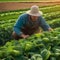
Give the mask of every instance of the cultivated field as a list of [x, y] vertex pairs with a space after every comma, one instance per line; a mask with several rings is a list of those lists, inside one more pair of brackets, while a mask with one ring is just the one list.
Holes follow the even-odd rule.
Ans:
[[14, 10], [27, 9], [29, 8], [33, 5], [38, 5], [39, 7], [46, 6], [59, 5], [60, 5], [60, 2], [23, 2], [25, 3], [21, 2], [23, 3], [19, 2], [6, 2], [4, 3], [0, 3], [0, 12], [3, 11], [9, 11]]
[[54, 6], [49, 5], [51, 6], [46, 6], [42, 7], [41, 5], [40, 9], [43, 13], [43, 16], [48, 24], [53, 28], [53, 31], [47, 32], [49, 31], [43, 31], [40, 33], [39, 34], [35, 34], [26, 39], [14, 40], [11, 35], [13, 30], [13, 27], [15, 23], [17, 20], [18, 16], [19, 16], [24, 13], [28, 10], [30, 9], [24, 9], [12, 11], [0, 12], [0, 60], [60, 60], [60, 5], [52, 5]]
[[44, 1], [42, 2], [47, 1], [52, 1], [52, 2], [56, 1], [60, 1], [60, 0], [0, 0], [0, 2], [13, 2], [11, 1], [20, 2], [39, 2]]

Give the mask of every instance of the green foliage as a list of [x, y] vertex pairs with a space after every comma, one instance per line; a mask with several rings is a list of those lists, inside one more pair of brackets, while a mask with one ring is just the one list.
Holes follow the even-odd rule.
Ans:
[[48, 24], [50, 24], [51, 27], [54, 28], [53, 31], [48, 31], [50, 32], [46, 31], [42, 31], [42, 33], [32, 35], [32, 36], [26, 39], [14, 40], [13, 39], [11, 36], [13, 29], [14, 24], [16, 21], [16, 20], [20, 14], [24, 13], [26, 10], [15, 11], [3, 12], [0, 14], [0, 45], [4, 45], [2, 46], [0, 46], [0, 60], [60, 60], [60, 5], [56, 5], [58, 6], [53, 6], [41, 7], [41, 12], [42, 10], [44, 14], [43, 15], [46, 20]]
[[0, 0], [0, 2], [14, 2], [12, 1], [19, 2], [35, 2], [46, 1], [52, 1], [50, 0], [32, 0], [34, 1], [30, 0]]
[[[43, 60], [54, 59], [50, 57], [54, 57], [52, 56], [56, 57], [56, 60], [60, 55], [60, 46], [59, 48], [60, 44], [59, 42], [60, 42], [59, 36], [60, 32], [59, 34], [57, 30], [55, 31], [56, 30], [49, 32], [45, 32], [38, 34], [33, 35], [30, 37], [26, 39], [20, 39], [19, 41], [15, 40], [10, 41], [12, 42], [7, 42], [4, 46], [0, 47], [0, 59], [5, 59], [3, 58], [7, 59], [11, 59], [10, 58], [14, 60], [15, 59], [19, 58], [20, 59], [21, 57], [21, 60], [24, 59], [36, 60], [40, 59]], [[44, 36], [44, 37], [41, 36], [45, 35]], [[47, 37], [47, 35], [48, 35], [48, 36]], [[60, 59], [60, 58], [59, 57], [59, 59]]]
[[47, 60], [50, 56], [51, 55], [50, 51], [49, 51], [46, 49], [45, 49], [41, 51], [41, 54], [44, 60]]

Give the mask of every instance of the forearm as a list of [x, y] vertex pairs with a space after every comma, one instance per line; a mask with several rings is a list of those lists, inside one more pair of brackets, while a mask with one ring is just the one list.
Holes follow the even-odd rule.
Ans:
[[22, 30], [16, 27], [14, 27], [14, 29], [15, 33], [19, 36], [24, 32], [20, 31]]
[[52, 29], [43, 17], [41, 15], [40, 20], [40, 25], [43, 29], [45, 31], [51, 31]]
[[24, 39], [29, 37], [29, 35], [25, 35], [20, 29], [15, 27], [14, 30], [16, 34], [20, 37], [24, 38]]

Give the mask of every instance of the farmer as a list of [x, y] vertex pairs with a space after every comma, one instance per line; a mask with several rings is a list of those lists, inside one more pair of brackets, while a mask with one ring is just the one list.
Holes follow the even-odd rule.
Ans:
[[39, 11], [39, 7], [35, 5], [33, 5], [30, 10], [23, 14], [19, 16], [19, 17], [15, 25], [14, 26], [14, 30], [12, 36], [13, 34], [13, 38], [18, 40], [20, 38], [25, 38], [23, 39], [27, 38], [31, 35], [35, 33], [39, 33], [40, 31], [40, 27], [45, 31], [51, 31], [52, 29], [46, 22], [44, 18], [42, 17], [42, 13], [43, 12]]

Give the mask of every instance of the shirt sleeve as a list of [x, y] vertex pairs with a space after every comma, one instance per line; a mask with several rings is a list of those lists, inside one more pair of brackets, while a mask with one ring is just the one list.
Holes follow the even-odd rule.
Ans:
[[47, 24], [45, 20], [41, 15], [39, 18], [40, 23], [39, 23], [41, 27], [42, 27], [44, 31], [46, 31], [50, 28], [49, 24]]
[[24, 20], [22, 16], [19, 16], [19, 17], [15, 25], [14, 26], [14, 31], [15, 31], [17, 35], [21, 35], [23, 32], [21, 30], [22, 26], [23, 28]]

